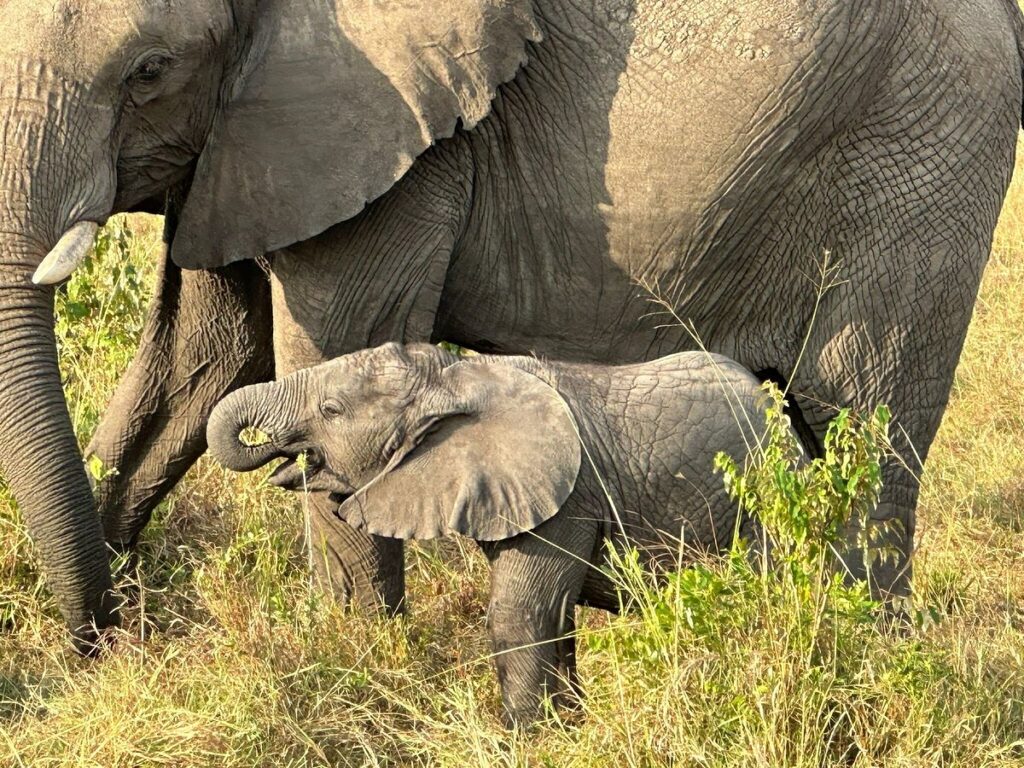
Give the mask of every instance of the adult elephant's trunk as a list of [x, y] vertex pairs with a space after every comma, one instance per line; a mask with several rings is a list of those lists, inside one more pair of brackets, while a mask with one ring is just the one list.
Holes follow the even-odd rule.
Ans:
[[18, 246], [8, 238], [0, 246], [0, 433], [0, 470], [18, 502], [38, 552], [50, 586], [81, 651], [89, 650], [93, 640], [92, 626], [102, 629], [118, 621], [112, 593], [112, 583], [102, 529], [96, 511], [62, 390], [53, 329], [53, 289], [31, 285], [29, 271], [19, 264]]
[[300, 393], [305, 379], [302, 371], [282, 381], [245, 387], [229, 395], [214, 409], [207, 427], [207, 440], [210, 452], [219, 463], [232, 470], [242, 472], [254, 470], [281, 456], [294, 456], [297, 452], [294, 444], [301, 407]]
[[113, 196], [113, 164], [110, 154], [110, 110], [89, 101], [82, 90], [39, 65], [6, 61], [0, 79], [0, 469], [20, 507], [37, 548], [48, 582], [81, 651], [93, 649], [94, 626], [102, 629], [117, 622], [108, 558], [100, 524], [61, 387], [53, 325], [53, 288], [88, 250], [96, 223], [109, 215]]

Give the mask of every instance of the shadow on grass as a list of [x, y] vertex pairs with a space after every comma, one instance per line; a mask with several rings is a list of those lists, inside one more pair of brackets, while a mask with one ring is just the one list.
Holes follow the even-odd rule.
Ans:
[[13, 723], [24, 717], [39, 718], [46, 716], [46, 702], [59, 694], [61, 677], [32, 669], [16, 667], [17, 661], [9, 662], [4, 670], [0, 672], [0, 723]]
[[1024, 477], [1015, 476], [998, 485], [978, 490], [974, 506], [975, 513], [990, 520], [1004, 530], [1016, 534], [1024, 533]]

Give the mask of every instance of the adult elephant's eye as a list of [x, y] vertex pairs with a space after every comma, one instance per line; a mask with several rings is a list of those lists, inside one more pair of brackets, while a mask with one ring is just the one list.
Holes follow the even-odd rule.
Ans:
[[157, 54], [149, 57], [139, 64], [129, 77], [129, 84], [133, 86], [147, 86], [155, 84], [162, 76], [167, 69], [170, 62], [170, 58], [164, 55]]

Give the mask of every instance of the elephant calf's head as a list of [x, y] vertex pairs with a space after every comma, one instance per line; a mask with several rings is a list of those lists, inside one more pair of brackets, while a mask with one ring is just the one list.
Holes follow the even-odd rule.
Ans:
[[[375, 534], [397, 538], [431, 538], [455, 531], [479, 540], [500, 540], [531, 529], [554, 515], [574, 488], [581, 457], [576, 426], [568, 407], [555, 390], [532, 374], [504, 364], [462, 361], [434, 347], [389, 345], [351, 354], [271, 383], [244, 388], [225, 399], [214, 412], [207, 430], [210, 449], [222, 464], [238, 471], [250, 471], [278, 457], [287, 457], [269, 481], [284, 488], [329, 491], [342, 503], [338, 513], [350, 524]], [[244, 439], [257, 430], [261, 440]], [[297, 457], [307, 456], [301, 467]]]

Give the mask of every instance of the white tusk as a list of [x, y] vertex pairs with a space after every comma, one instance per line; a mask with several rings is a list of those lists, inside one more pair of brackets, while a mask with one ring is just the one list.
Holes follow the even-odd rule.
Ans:
[[66, 279], [89, 254], [99, 227], [97, 223], [86, 221], [75, 225], [63, 235], [55, 246], [39, 265], [32, 278], [33, 283], [39, 285], [53, 285]]

